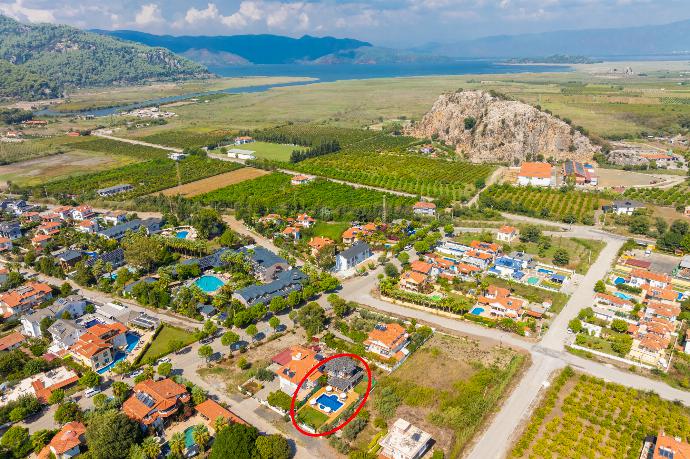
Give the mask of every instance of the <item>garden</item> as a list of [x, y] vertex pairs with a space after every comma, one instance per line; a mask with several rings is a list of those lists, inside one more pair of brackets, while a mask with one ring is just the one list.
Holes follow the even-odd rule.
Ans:
[[290, 176], [279, 172], [268, 175], [207, 193], [197, 198], [203, 204], [235, 209], [240, 218], [253, 218], [256, 214], [275, 213], [283, 215], [295, 215], [300, 212], [310, 212], [316, 220], [337, 221], [357, 220], [372, 221], [382, 216], [384, 196], [386, 197], [386, 207], [389, 218], [410, 216], [415, 199], [392, 195], [382, 192], [353, 187], [324, 180], [315, 180], [306, 185], [294, 186], [290, 185]]
[[571, 190], [548, 189], [529, 187], [519, 187], [505, 184], [491, 186], [481, 193], [479, 200], [480, 207], [488, 207], [497, 210], [568, 223], [580, 223], [588, 225], [594, 225], [594, 212], [601, 206], [601, 198], [596, 193]]
[[672, 187], [663, 189], [659, 188], [628, 188], [623, 194], [624, 198], [665, 206], [677, 208], [682, 208], [690, 204], [690, 187], [686, 184], [680, 184]]
[[167, 324], [163, 323], [148, 345], [137, 358], [137, 361], [146, 363], [154, 361], [172, 352], [174, 352], [196, 341], [194, 334], [183, 329]]
[[577, 374], [570, 368], [565, 368], [555, 379], [513, 449], [512, 456], [518, 458], [619, 458], [638, 459], [646, 436], [657, 435], [662, 429], [667, 435], [680, 437], [686, 440], [690, 435], [690, 411], [681, 404], [668, 401], [651, 392], [643, 392], [589, 376]]

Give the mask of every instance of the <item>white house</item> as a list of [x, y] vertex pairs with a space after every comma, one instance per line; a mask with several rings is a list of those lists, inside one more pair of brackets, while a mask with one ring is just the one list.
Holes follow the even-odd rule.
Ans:
[[613, 212], [619, 215], [632, 215], [636, 209], [644, 209], [645, 205], [640, 202], [629, 200], [619, 200], [613, 202], [612, 208]]
[[498, 229], [497, 236], [496, 235], [497, 240], [502, 242], [511, 243], [516, 240], [519, 236], [520, 232], [518, 228], [511, 226], [505, 225]]
[[370, 257], [372, 253], [370, 247], [366, 242], [359, 241], [336, 255], [336, 263], [335, 270], [339, 272], [348, 270], [353, 268]]
[[436, 216], [436, 210], [437, 206], [434, 203], [421, 201], [414, 204], [413, 208], [413, 212], [415, 215], [432, 216]]
[[526, 162], [522, 163], [518, 177], [517, 184], [523, 186], [532, 185], [530, 186], [549, 187], [553, 185], [553, 168], [551, 164], [542, 162]]
[[631, 273], [629, 283], [634, 286], [640, 288], [644, 285], [649, 285], [654, 288], [664, 289], [671, 283], [671, 279], [667, 274], [657, 273], [651, 271], [640, 269], [634, 269]]
[[230, 149], [227, 153], [228, 158], [233, 158], [247, 160], [251, 160], [256, 159], [255, 152], [251, 150], [235, 149]]
[[395, 459], [417, 459], [422, 457], [428, 449], [432, 439], [431, 435], [404, 420], [399, 418], [391, 427], [387, 434], [378, 441], [381, 447], [380, 456]]

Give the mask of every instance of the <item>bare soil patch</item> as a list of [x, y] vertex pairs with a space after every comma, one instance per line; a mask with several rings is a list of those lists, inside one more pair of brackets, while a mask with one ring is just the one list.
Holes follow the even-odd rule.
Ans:
[[199, 195], [221, 188], [248, 180], [254, 179], [270, 173], [266, 171], [249, 167], [240, 169], [200, 180], [164, 190], [155, 194], [161, 193], [167, 196], [181, 195], [187, 197], [193, 197]]

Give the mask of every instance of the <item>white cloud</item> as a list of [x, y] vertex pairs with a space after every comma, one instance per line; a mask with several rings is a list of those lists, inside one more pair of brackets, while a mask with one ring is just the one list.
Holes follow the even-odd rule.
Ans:
[[206, 9], [200, 10], [193, 7], [188, 9], [185, 15], [185, 21], [190, 24], [194, 24], [198, 22], [212, 20], [216, 19], [220, 15], [219, 11], [217, 7], [214, 3], [208, 3]]
[[0, 13], [21, 21], [38, 22], [55, 22], [55, 17], [52, 10], [41, 8], [42, 9], [24, 6], [24, 0], [15, 0], [14, 3], [10, 3], [0, 2]]
[[142, 5], [139, 11], [136, 15], [134, 21], [135, 24], [141, 26], [146, 26], [163, 22], [160, 7], [156, 4], [151, 3], [149, 4]]

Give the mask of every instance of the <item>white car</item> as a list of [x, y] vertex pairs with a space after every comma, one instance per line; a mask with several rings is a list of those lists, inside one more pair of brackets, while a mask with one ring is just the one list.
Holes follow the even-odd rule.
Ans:
[[171, 361], [171, 359], [166, 357], [164, 358], [162, 358], [157, 361], [156, 364], [159, 365], [163, 363], [170, 363]]
[[134, 378], [138, 376], [143, 373], [143, 370], [140, 369], [130, 373], [129, 377]]
[[92, 397], [97, 394], [101, 392], [100, 386], [99, 388], [98, 386], [93, 388], [87, 389], [84, 393], [85, 397], [89, 397], [88, 398]]

